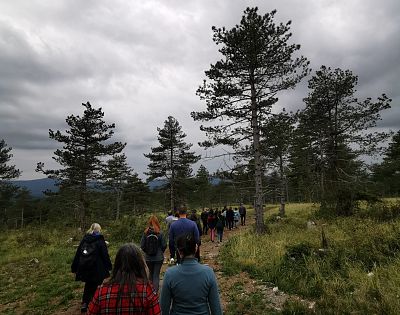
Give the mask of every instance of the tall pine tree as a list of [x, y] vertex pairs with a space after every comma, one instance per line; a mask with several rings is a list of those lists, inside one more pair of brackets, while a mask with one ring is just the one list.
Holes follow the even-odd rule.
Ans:
[[201, 126], [201, 130], [205, 131], [210, 139], [202, 144], [207, 147], [222, 144], [232, 146], [238, 155], [250, 151], [254, 162], [256, 231], [261, 233], [265, 231], [263, 208], [263, 190], [262, 177], [264, 170], [261, 158], [260, 135], [260, 126], [267, 120], [270, 115], [272, 105], [277, 102], [277, 93], [295, 86], [308, 72], [308, 61], [303, 57], [294, 58], [294, 54], [300, 49], [299, 45], [288, 43], [291, 36], [290, 29], [290, 21], [285, 24], [276, 25], [274, 21], [276, 10], [260, 16], [257, 8], [247, 8], [244, 12], [241, 22], [230, 30], [213, 27], [214, 34], [213, 39], [216, 44], [222, 46], [218, 51], [223, 55], [223, 59], [213, 64], [209, 70], [205, 72], [210, 82], [205, 81], [203, 86], [198, 89], [198, 95], [206, 101], [207, 111], [192, 113], [192, 117], [196, 120], [209, 122], [214, 121], [221, 121], [221, 125]]
[[89, 102], [81, 104], [84, 108], [84, 112], [82, 117], [73, 115], [68, 116], [66, 121], [69, 128], [63, 133], [58, 130], [57, 131], [49, 130], [49, 138], [55, 140], [63, 144], [63, 148], [55, 150], [53, 159], [63, 167], [61, 169], [51, 170], [45, 170], [42, 162], [37, 163], [37, 171], [43, 173], [50, 178], [58, 180], [60, 185], [64, 187], [69, 187], [74, 190], [79, 197], [80, 209], [80, 224], [83, 229], [85, 227], [87, 214], [89, 207], [89, 200], [87, 195], [89, 182], [101, 178], [103, 169], [103, 159], [108, 156], [116, 154], [121, 152], [126, 144], [119, 142], [109, 142], [114, 132], [115, 124], [106, 124], [104, 120], [104, 114], [101, 108], [97, 109], [93, 108]]
[[21, 173], [14, 165], [10, 165], [9, 163], [12, 157], [11, 153], [12, 148], [7, 146], [6, 142], [2, 138], [0, 141], [0, 206], [2, 214], [3, 222], [7, 224], [7, 209], [12, 203], [13, 198], [18, 189], [17, 187], [9, 183], [8, 180], [19, 177]]
[[177, 190], [185, 184], [185, 180], [191, 175], [192, 170], [190, 166], [196, 162], [201, 158], [193, 152], [189, 151], [192, 145], [184, 142], [186, 135], [182, 130], [182, 128], [174, 117], [171, 116], [164, 122], [164, 128], [157, 128], [158, 134], [159, 132], [158, 140], [160, 144], [158, 147], [151, 148], [151, 153], [143, 155], [151, 160], [148, 166], [149, 171], [145, 174], [149, 176], [149, 180], [160, 178], [164, 178], [168, 180], [168, 185], [170, 193], [170, 204], [171, 210], [173, 210], [179, 198]]
[[358, 79], [350, 70], [332, 69], [322, 66], [309, 81], [310, 92], [304, 100], [307, 107], [300, 114], [299, 130], [303, 131], [304, 136], [308, 138], [309, 148], [318, 157], [321, 206], [321, 211], [328, 214], [347, 215], [351, 214], [356, 199], [359, 167], [360, 163], [357, 159], [360, 155], [370, 155], [379, 151], [381, 143], [388, 137], [388, 133], [375, 131], [372, 129], [381, 118], [380, 114], [382, 110], [390, 108], [390, 100], [383, 93], [374, 103], [370, 97], [360, 102], [354, 95]]
[[18, 169], [16, 169], [15, 165], [9, 165], [9, 162], [12, 156], [13, 155], [9, 152], [13, 149], [11, 147], [7, 147], [7, 145], [4, 140], [5, 139], [1, 139], [0, 142], [0, 182], [11, 179], [19, 177], [21, 173]]
[[112, 190], [115, 195], [116, 199], [116, 219], [118, 220], [120, 216], [120, 209], [123, 191], [126, 184], [128, 180], [131, 176], [132, 170], [127, 163], [126, 160], [127, 159], [125, 154], [116, 154], [110, 159], [106, 162], [102, 176], [103, 184], [104, 187]]

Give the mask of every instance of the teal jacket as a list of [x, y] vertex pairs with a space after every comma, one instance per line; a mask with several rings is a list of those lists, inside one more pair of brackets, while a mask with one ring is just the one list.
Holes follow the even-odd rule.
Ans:
[[200, 315], [218, 315], [222, 314], [217, 282], [214, 272], [210, 267], [201, 264], [194, 258], [185, 258], [182, 264], [169, 268], [166, 272], [164, 276], [160, 300], [162, 314], [165, 315], [169, 314], [174, 315], [189, 315], [193, 314]]

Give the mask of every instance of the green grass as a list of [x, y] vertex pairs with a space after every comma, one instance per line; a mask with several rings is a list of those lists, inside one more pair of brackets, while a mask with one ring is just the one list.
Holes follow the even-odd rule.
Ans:
[[[83, 283], [75, 281], [75, 275], [71, 273], [70, 268], [76, 249], [72, 244], [78, 244], [82, 236], [74, 228], [46, 229], [38, 230], [27, 228], [2, 232], [0, 238], [0, 314], [49, 314], [68, 307], [73, 300], [80, 300], [83, 290]], [[119, 221], [103, 225], [105, 238], [110, 241], [109, 252], [113, 262], [117, 250], [124, 243], [132, 241], [139, 242], [141, 234], [146, 224], [147, 216], [134, 218], [123, 218]], [[67, 242], [69, 238], [74, 238], [73, 243]]]
[[[277, 207], [267, 213], [270, 234], [259, 236], [249, 232], [230, 239], [226, 247], [224, 247], [221, 255], [224, 271], [233, 274], [243, 270], [248, 272], [254, 277], [274, 284], [287, 293], [297, 294], [317, 302], [316, 308], [318, 314], [348, 314], [352, 313], [367, 314], [400, 314], [400, 300], [399, 296], [400, 274], [400, 220], [380, 221], [368, 218], [353, 217], [332, 219], [328, 221], [318, 220], [315, 228], [307, 229], [307, 222], [313, 215], [316, 208], [308, 204], [289, 204], [287, 208], [287, 217], [276, 220]], [[323, 227], [328, 243], [328, 251], [321, 251], [321, 229]]]

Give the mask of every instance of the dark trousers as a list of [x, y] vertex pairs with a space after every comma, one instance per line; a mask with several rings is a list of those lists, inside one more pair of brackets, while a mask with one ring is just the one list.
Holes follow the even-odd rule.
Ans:
[[241, 225], [245, 225], [246, 217], [246, 215], [242, 215], [240, 216], [241, 220]]
[[228, 222], [228, 227], [230, 231], [232, 229], [234, 224], [234, 220], [233, 219], [229, 219], [227, 220]]
[[208, 231], [208, 225], [207, 221], [202, 221], [202, 225], [203, 225], [202, 229], [202, 233], [203, 235], [207, 235]]
[[222, 242], [223, 234], [223, 230], [216, 229], [218, 230], [216, 230], [217, 232], [217, 240], [220, 242]]
[[153, 286], [158, 293], [159, 288], [160, 272], [163, 262], [164, 261], [146, 261], [147, 267], [148, 265], [149, 271], [150, 281], [152, 282]]
[[84, 290], [82, 299], [82, 303], [86, 303], [88, 305], [92, 299], [96, 290], [98, 285], [97, 283], [89, 282], [85, 282]]

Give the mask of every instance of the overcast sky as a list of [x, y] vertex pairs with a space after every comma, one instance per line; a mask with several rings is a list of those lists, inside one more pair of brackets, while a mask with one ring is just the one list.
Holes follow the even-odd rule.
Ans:
[[[169, 114], [174, 116], [180, 123], [195, 151], [204, 155], [205, 151], [197, 146], [197, 142], [205, 139], [199, 129], [199, 124], [191, 119], [190, 111], [206, 109], [195, 93], [210, 65], [219, 59], [218, 48], [212, 40], [211, 26], [230, 28], [239, 23], [246, 6], [258, 6], [261, 14], [277, 9], [276, 22], [292, 21], [292, 42], [301, 44], [301, 54], [309, 59], [314, 71], [322, 65], [351, 70], [359, 76], [358, 95], [361, 99], [368, 96], [375, 98], [384, 92], [393, 99], [392, 108], [384, 114], [380, 127], [398, 131], [400, 124], [400, 0], [344, 0], [340, 1], [318, 0], [243, 1], [235, 0], [162, 0], [156, 1], [62, 0], [0, 0], [0, 135], [13, 150], [12, 162], [22, 171], [21, 179], [42, 178], [34, 171], [37, 162], [42, 161], [48, 169], [58, 166], [52, 162], [53, 151], [61, 146], [48, 138], [48, 129], [66, 130], [65, 118], [71, 114], [82, 115], [82, 102], [90, 101], [93, 107], [102, 107], [107, 122], [116, 124], [115, 140], [127, 142], [126, 153], [129, 163], [142, 178], [148, 162], [142, 153], [149, 153], [151, 147], [157, 145], [157, 127], [162, 127]], [[300, 108], [307, 93], [307, 78], [293, 91], [282, 93], [277, 107]], [[211, 172], [230, 161], [215, 160], [202, 162]]]

